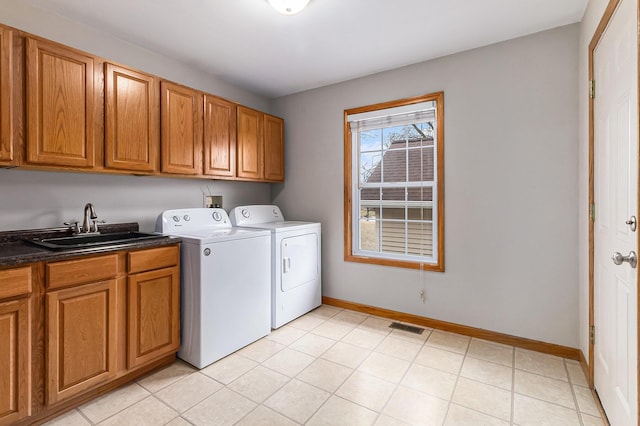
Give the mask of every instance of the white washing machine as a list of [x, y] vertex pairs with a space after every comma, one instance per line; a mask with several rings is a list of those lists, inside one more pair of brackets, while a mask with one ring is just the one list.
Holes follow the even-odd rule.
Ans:
[[272, 303], [271, 320], [271, 326], [275, 329], [321, 305], [321, 223], [285, 221], [279, 207], [272, 205], [252, 205], [237, 207], [231, 210], [230, 215], [232, 224], [237, 227], [248, 227], [254, 229], [266, 229], [271, 232], [272, 268], [272, 288], [271, 299]]
[[271, 241], [270, 231], [233, 228], [227, 214], [223, 209], [194, 208], [188, 209], [167, 210], [159, 216], [156, 226], [156, 232], [180, 237], [183, 242], [181, 248], [181, 347], [177, 356], [198, 368], [202, 368], [269, 334], [271, 330]]

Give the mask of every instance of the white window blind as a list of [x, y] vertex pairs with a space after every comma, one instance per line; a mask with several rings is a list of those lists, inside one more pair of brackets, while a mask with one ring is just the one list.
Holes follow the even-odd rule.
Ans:
[[362, 131], [380, 129], [380, 128], [410, 125], [417, 122], [435, 121], [435, 108], [432, 101], [423, 103], [413, 104], [404, 106], [372, 111], [350, 115], [346, 116], [351, 127], [352, 131], [358, 130]]

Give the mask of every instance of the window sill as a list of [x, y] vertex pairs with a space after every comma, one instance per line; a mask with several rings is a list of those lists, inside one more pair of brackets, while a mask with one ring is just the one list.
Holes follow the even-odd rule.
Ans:
[[435, 264], [410, 261], [396, 260], [355, 255], [345, 253], [344, 260], [348, 262], [353, 262], [395, 267], [414, 269], [436, 272], [445, 272], [443, 259], [441, 259]]

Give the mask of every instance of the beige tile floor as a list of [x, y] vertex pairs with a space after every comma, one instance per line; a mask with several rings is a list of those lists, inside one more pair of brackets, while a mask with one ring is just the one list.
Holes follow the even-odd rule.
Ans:
[[52, 420], [48, 425], [294, 425], [522, 425], [603, 425], [579, 362], [427, 328], [422, 335], [389, 329], [390, 320], [328, 306], [322, 306], [254, 343], [200, 371], [180, 361]]

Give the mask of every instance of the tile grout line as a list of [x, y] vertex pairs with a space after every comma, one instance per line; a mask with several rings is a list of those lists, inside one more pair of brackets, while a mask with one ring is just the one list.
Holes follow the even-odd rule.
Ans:
[[565, 359], [563, 359], [563, 364], [568, 380], [575, 406], [575, 409], [578, 417], [579, 425], [584, 426], [584, 424], [580, 408], [575, 391], [572, 381], [571, 376], [568, 369], [567, 364]]
[[[176, 418], [180, 418], [190, 424], [194, 424], [182, 416], [182, 413], [170, 406], [161, 398], [156, 394], [163, 390], [195, 374], [202, 374], [203, 376], [208, 378], [223, 386], [223, 384], [212, 378], [206, 375], [201, 373], [201, 370], [196, 369], [183, 376], [160, 388], [155, 391], [152, 391], [143, 385], [140, 381], [145, 378], [154, 375], [152, 374], [147, 375], [142, 378], [135, 381], [141, 387], [149, 392], [158, 401], [177, 413], [178, 415], [164, 425], [173, 422]], [[177, 357], [174, 363], [178, 363], [183, 364], [187, 366], [191, 369], [196, 368]], [[190, 407], [184, 411], [185, 413], [189, 410], [194, 407]], [[216, 393], [217, 391], [212, 394], [206, 397], [205, 399], [212, 395]]]
[[[315, 415], [331, 398], [331, 397], [335, 395], [335, 391], [333, 392], [328, 392], [325, 390], [315, 386], [315, 385], [305, 382], [301, 380], [297, 379], [297, 376], [305, 370], [308, 366], [307, 366], [295, 375], [290, 381], [294, 380], [294, 379], [320, 390], [329, 393], [329, 395], [326, 400], [321, 403], [308, 417], [305, 421], [300, 424], [304, 424], [303, 425], [309, 422]], [[309, 334], [313, 334], [316, 336], [330, 338], [326, 336], [322, 336], [311, 332], [313, 330], [328, 322], [331, 319], [336, 317], [339, 313], [345, 311], [339, 311], [331, 317], [327, 319], [325, 319], [322, 323], [315, 327], [311, 330], [306, 333]], [[325, 353], [339, 342], [342, 340], [340, 338], [339, 340], [335, 340], [335, 342], [321, 354], [315, 357], [314, 361], [309, 364], [310, 366], [315, 360], [319, 359], [321, 355]], [[329, 338], [333, 341], [334, 339]], [[295, 341], [291, 343], [292, 345]], [[289, 348], [289, 346], [286, 347]], [[284, 413], [279, 413], [282, 414]], [[287, 417], [289, 416], [284, 416]]]
[[[374, 353], [376, 348], [380, 346], [384, 340], [390, 336], [392, 336], [392, 331], [385, 334], [380, 333], [376, 333], [371, 331], [360, 328], [360, 325], [368, 318], [378, 318], [371, 315], [365, 315], [365, 320], [354, 326], [351, 331], [340, 338], [336, 343], [340, 342], [354, 346], [362, 349], [369, 350], [370, 353], [368, 354], [367, 358]], [[385, 337], [372, 349], [364, 348], [360, 346], [351, 344], [343, 341], [344, 338], [355, 329], [359, 329], [365, 331], [371, 332], [371, 333], [383, 335]], [[365, 406], [357, 402], [352, 401], [348, 399], [338, 395], [336, 393], [340, 388], [351, 376], [358, 371], [358, 367], [367, 359], [364, 360], [354, 368], [332, 361], [324, 359], [325, 361], [334, 363], [341, 366], [353, 370], [338, 387], [338, 388], [331, 392], [331, 396], [335, 396], [335, 397], [376, 413], [376, 421], [383, 413], [384, 408], [388, 404], [395, 391], [400, 384], [401, 378], [398, 383], [394, 383], [376, 376], [371, 376], [387, 382], [394, 385], [394, 389], [391, 393], [390, 397], [386, 401], [381, 410], [375, 410], [371, 408]], [[327, 391], [319, 388], [313, 384], [304, 382], [311, 386], [321, 390]], [[316, 412], [327, 402], [329, 398], [316, 410]], [[427, 328], [424, 329], [427, 330], [431, 333], [434, 330]], [[415, 359], [420, 351], [419, 349], [416, 355], [412, 358]], [[393, 336], [403, 341], [409, 341], [407, 340], [403, 339]], [[422, 342], [421, 348], [424, 347], [424, 342]], [[321, 359], [319, 355], [316, 359]], [[364, 374], [368, 374], [369, 373], [360, 372]], [[406, 375], [406, 371], [402, 376]], [[330, 320], [328, 318], [325, 322]], [[316, 336], [325, 337], [318, 335]], [[392, 357], [398, 359], [400, 358]], [[320, 323], [318, 327], [321, 325]], [[312, 415], [310, 418], [314, 416]]]
[[[166, 403], [160, 398], [155, 395], [155, 393], [151, 393], [150, 397], [154, 398], [154, 399], [162, 404], [177, 414], [177, 415], [167, 422], [166, 421], [165, 425], [173, 421], [177, 418], [181, 417], [181, 413], [176, 409], [170, 406]], [[146, 397], [144, 400], [140, 401], [141, 402], [147, 399]], [[187, 411], [186, 409], [185, 412]]]
[[172, 385], [180, 382], [183, 380], [185, 380], [195, 374], [199, 374], [206, 378], [211, 380], [223, 386], [209, 395], [205, 396], [203, 399], [199, 400], [194, 404], [185, 409], [184, 412], [185, 413], [190, 410], [222, 389], [227, 386], [225, 384], [219, 381], [214, 378], [202, 373], [202, 370], [198, 370], [193, 373], [179, 379], [174, 382], [170, 385], [162, 388], [157, 391], [152, 393], [153, 396], [165, 405], [177, 412], [180, 417], [183, 414], [178, 409], [171, 406], [167, 403], [161, 397], [156, 395], [158, 393]]
[[[418, 356], [422, 349], [426, 345], [426, 341], [428, 340], [432, 333], [433, 329], [430, 329], [428, 334], [422, 344], [420, 348], [413, 357], [407, 369], [397, 383], [394, 384], [394, 388], [390, 395], [385, 402], [378, 413], [376, 420], [380, 418], [383, 414], [385, 409], [391, 400], [401, 384], [413, 363]], [[400, 421], [402, 420], [394, 418], [396, 417], [388, 416]], [[391, 331], [387, 337], [392, 335]], [[393, 321], [389, 321], [390, 323]]]
[[[227, 384], [218, 381], [212, 377], [209, 377], [219, 383], [221, 383], [223, 387], [204, 399], [209, 398], [221, 390], [226, 389], [231, 392], [257, 405], [240, 418], [233, 424], [237, 424], [261, 406], [282, 416], [296, 423], [299, 423], [285, 414], [264, 405], [264, 402], [281, 389], [292, 381], [294, 378], [263, 365], [263, 362], [265, 362], [273, 357], [289, 346], [287, 345], [282, 345], [285, 346], [261, 362], [259, 362], [248, 357], [238, 354], [236, 355], [257, 363], [256, 365], [232, 380]], [[261, 402], [257, 402], [228, 387], [230, 385], [253, 370], [260, 366], [268, 370], [286, 377], [288, 380], [270, 394]], [[189, 409], [189, 410], [202, 402], [201, 400], [200, 402]], [[282, 344], [282, 343], [271, 341], [277, 343]]]
[[[461, 376], [462, 368], [467, 357], [478, 360], [479, 358], [475, 358], [474, 356], [468, 354], [468, 350], [467, 350], [460, 368], [458, 377], [467, 380], [497, 389], [506, 391], [506, 389], [498, 386], [475, 379], [463, 376]], [[479, 410], [475, 408], [468, 407], [464, 405], [454, 404], [458, 405], [470, 411], [505, 422], [506, 420], [493, 414], [489, 414], [485, 412]], [[510, 346], [511, 350], [514, 351], [516, 347]], [[471, 337], [469, 344], [469, 348], [471, 342], [474, 340]], [[453, 396], [452, 394], [451, 403], [453, 405]], [[505, 366], [500, 364], [494, 363], [496, 365]], [[457, 386], [457, 379], [456, 381], [456, 388]], [[512, 390], [513, 388], [513, 382], [512, 384]], [[480, 359], [481, 361], [485, 360]]]
[[[134, 381], [120, 388], [115, 389], [110, 392], [105, 394], [100, 397], [90, 401], [82, 405], [87, 405], [92, 403], [96, 401], [101, 398], [104, 398], [118, 390], [134, 384], [141, 387], [148, 394], [141, 399], [130, 404], [96, 423], [94, 423], [91, 419], [90, 422], [93, 425], [97, 425], [119, 414], [129, 408], [135, 405], [148, 397], [154, 395], [145, 388], [141, 386], [135, 381]], [[76, 408], [81, 413], [81, 406]]]
[[[290, 345], [294, 343], [306, 335], [311, 334], [311, 330], [304, 330], [294, 327], [292, 327], [298, 330], [304, 331], [305, 333], [287, 345], [277, 341], [268, 339], [273, 342], [283, 345], [283, 347], [273, 354], [264, 360], [259, 362], [250, 358], [244, 357], [258, 363], [252, 369], [244, 373], [229, 383], [229, 385], [234, 382], [259, 366], [268, 370], [279, 374], [287, 378], [288, 380], [270, 394], [260, 403], [256, 403], [256, 407], [255, 407], [239, 419], [233, 424], [237, 424], [261, 406], [268, 410], [276, 413], [298, 424], [300, 423], [283, 413], [265, 405], [264, 403], [272, 396], [293, 381], [297, 375], [292, 377], [275, 370], [263, 364], [281, 352], [285, 349], [289, 349], [297, 352], [304, 353], [291, 348]], [[228, 389], [231, 391], [247, 399], [252, 402], [255, 402], [240, 393], [234, 391], [233, 389]], [[318, 326], [325, 323], [329, 319], [324, 319]]]
[[[298, 380], [317, 389], [319, 389], [325, 392], [329, 393], [329, 397], [321, 404], [317, 408], [305, 421], [303, 424], [307, 423], [320, 411], [323, 406], [325, 406], [331, 398], [333, 396], [355, 404], [364, 408], [374, 411], [369, 408], [363, 406], [354, 402], [341, 397], [335, 394], [343, 384], [357, 371], [357, 367], [364, 362], [364, 358], [356, 367], [351, 370], [353, 370], [337, 388], [332, 392], [328, 392], [315, 386], [315, 385]], [[334, 343], [331, 347], [335, 346], [338, 342], [342, 342], [342, 340], [345, 337], [359, 326], [363, 322], [370, 316], [365, 314], [365, 320], [364, 320], [354, 327], [347, 333]], [[374, 350], [370, 350], [368, 357]], [[331, 348], [328, 348], [323, 354], [327, 352]], [[323, 324], [330, 320], [328, 318]], [[334, 318], [337, 314], [330, 318]], [[316, 360], [320, 358], [319, 355]], [[352, 345], [358, 347], [360, 346], [354, 345]], [[299, 375], [305, 369], [300, 372]], [[327, 337], [325, 336], [319, 336], [322, 337]], [[346, 366], [342, 365], [345, 367], [350, 368]], [[341, 365], [343, 364], [335, 363]], [[297, 377], [297, 373], [296, 375], [295, 379]], [[378, 412], [379, 417], [380, 412]], [[345, 312], [344, 311], [339, 312]], [[344, 342], [343, 343], [348, 344]], [[325, 360], [328, 361], [330, 360]], [[329, 361], [332, 362], [334, 361]], [[376, 419], [377, 421], [377, 416]]]
[[75, 411], [79, 413], [90, 425], [94, 426], [97, 424], [90, 420], [78, 407], [74, 409], [76, 410]]
[[[183, 418], [184, 420], [183, 415], [196, 406], [217, 393], [221, 390], [227, 387], [227, 385], [204, 373], [202, 373], [202, 370], [196, 370], [191, 373], [173, 382], [169, 385], [163, 387], [152, 393], [153, 396], [162, 403], [169, 408], [178, 413], [178, 417]], [[156, 394], [169, 387], [173, 385], [194, 375], [195, 374], [199, 374], [208, 379], [209, 379], [223, 387], [218, 389], [184, 410], [184, 412], [180, 412], [178, 409], [173, 407], [166, 402], [159, 396]], [[188, 422], [192, 425], [194, 423]], [[171, 420], [172, 422], [175, 418]]]
[[[196, 426], [195, 424], [183, 416], [181, 415], [177, 418], [179, 418], [187, 423], [191, 425]], [[174, 419], [170, 422], [172, 422], [176, 419]]]
[[[337, 389], [332, 392], [328, 392], [327, 390], [320, 388], [314, 384], [306, 382], [296, 378], [304, 369], [297, 373], [295, 376], [291, 377], [284, 375], [289, 378], [289, 381], [271, 394], [270, 396], [265, 399], [265, 401], [271, 396], [277, 392], [289, 383], [294, 380], [298, 381], [321, 391], [329, 393], [329, 397], [313, 412], [305, 422], [305, 423], [309, 421], [329, 400], [333, 396], [344, 400], [369, 410], [374, 412], [374, 410], [339, 396], [335, 393], [340, 387], [345, 382], [357, 371], [357, 367], [353, 368], [325, 359], [325, 361], [334, 363], [349, 369], [353, 370], [345, 379]], [[352, 331], [358, 328], [361, 323], [371, 316], [369, 315], [364, 315], [365, 320], [352, 327], [350, 331], [343, 336], [338, 340], [324, 336], [312, 333], [313, 330], [319, 327], [337, 316], [340, 312], [344, 312], [346, 310], [341, 310], [329, 318], [323, 318], [322, 317], [323, 321], [311, 330], [302, 330], [306, 333], [297, 339], [292, 342], [284, 347], [310, 356], [314, 356], [297, 350], [289, 347], [294, 343], [306, 335], [311, 334], [319, 337], [323, 337], [335, 341], [332, 345], [319, 355], [313, 357], [315, 358], [313, 362], [319, 359], [324, 359], [320, 357], [329, 350], [336, 344], [340, 342], [347, 344], [346, 342], [342, 342], [342, 339], [348, 335]], [[279, 411], [275, 411], [279, 414], [297, 423], [297, 421], [291, 418], [285, 414]], [[281, 374], [283, 374], [266, 366], [263, 367]], [[273, 411], [272, 409], [265, 405], [262, 403], [258, 404], [264, 406], [264, 407]], [[356, 345], [352, 345], [360, 348], [362, 348]], [[370, 350], [370, 353], [373, 353], [373, 350]], [[358, 366], [365, 361], [363, 360]], [[341, 322], [338, 319], [337, 322]], [[262, 366], [262, 363], [258, 364]], [[346, 324], [351, 324], [347, 322]], [[245, 415], [243, 418], [247, 416]], [[272, 355], [275, 356], [276, 354]], [[267, 358], [270, 359], [271, 357]]]
[[511, 406], [510, 421], [511, 425], [515, 425], [515, 385], [516, 363], [516, 351], [515, 347], [512, 347], [512, 372], [511, 395]]
[[[132, 404], [102, 420], [95, 425], [99, 425], [102, 424], [106, 421], [115, 417], [129, 409], [146, 400], [149, 398], [153, 397], [154, 399], [159, 400], [159, 399], [155, 397], [153, 393], [150, 393], [147, 395], [142, 399], [133, 403]], [[177, 412], [176, 410], [170, 407], [169, 407], [172, 411]], [[159, 401], [165, 405], [162, 401]], [[175, 417], [171, 419], [175, 419]]]
[[450, 410], [453, 403], [454, 396], [461, 376], [462, 369], [466, 360], [471, 342], [471, 338], [470, 337], [460, 366], [456, 375], [456, 379], [454, 384], [453, 389], [448, 402], [447, 407], [443, 421], [443, 425], [444, 425], [449, 415]]
[[[375, 424], [381, 417], [385, 407], [391, 399], [397, 388], [397, 387], [404, 377], [405, 374], [406, 376], [406, 370], [404, 374], [402, 377], [401, 377], [397, 384], [394, 385], [394, 388], [389, 397], [385, 403], [381, 408], [380, 410], [372, 410], [369, 408], [365, 407], [363, 407], [375, 412], [376, 414], [375, 418], [372, 424]], [[367, 358], [373, 353], [377, 351], [375, 350], [381, 345], [384, 340], [391, 335], [391, 331], [390, 331], [385, 335], [383, 337], [381, 341], [372, 349], [371, 353]], [[363, 406], [362, 405], [355, 403], [359, 406]], [[367, 318], [371, 318], [370, 314]], [[363, 324], [366, 320], [359, 324]], [[369, 331], [367, 330], [361, 329], [364, 331]], [[334, 395], [338, 398], [340, 396]], [[354, 369], [354, 372], [358, 370]], [[339, 386], [337, 390], [336, 388], [336, 392], [339, 388]], [[344, 381], [348, 380], [348, 378]], [[349, 401], [353, 403], [355, 402]], [[391, 323], [391, 322], [392, 321], [388, 322]]]

